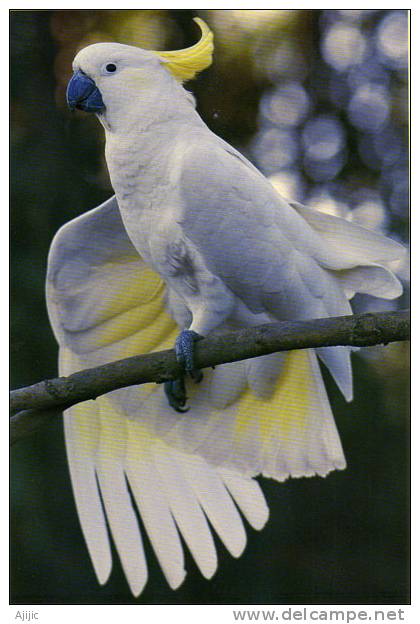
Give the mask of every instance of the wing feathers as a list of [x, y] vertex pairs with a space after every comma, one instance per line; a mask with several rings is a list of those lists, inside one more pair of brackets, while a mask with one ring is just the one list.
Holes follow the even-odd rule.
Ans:
[[96, 471], [104, 506], [112, 535], [126, 576], [132, 592], [135, 596], [140, 594], [147, 580], [147, 569], [143, 546], [137, 521], [131, 501], [123, 468], [127, 434], [124, 420], [116, 416], [106, 398], [102, 397], [96, 400], [100, 406], [101, 428], [100, 444], [96, 456]]
[[210, 529], [204, 514], [191, 487], [185, 479], [176, 459], [167, 446], [157, 440], [153, 445], [153, 454], [154, 464], [160, 476], [163, 488], [171, 510], [177, 525], [198, 567], [205, 578], [211, 578], [215, 573], [217, 566], [217, 555]]
[[155, 469], [152, 455], [149, 446], [150, 438], [145, 436], [141, 426], [137, 423], [129, 421], [129, 447], [125, 460], [125, 469], [130, 486], [145, 528], [163, 572], [171, 588], [175, 589], [180, 586], [185, 577], [184, 556], [180, 539], [159, 475]]
[[261, 530], [265, 525], [269, 516], [269, 510], [262, 492], [259, 485], [254, 479], [243, 477], [236, 473], [225, 469], [219, 469], [218, 471], [222, 478], [224, 483], [233, 499], [252, 527], [257, 530]]
[[202, 507], [213, 527], [228, 550], [235, 557], [239, 557], [245, 548], [246, 542], [246, 534], [239, 514], [221, 479], [214, 470], [209, 468], [205, 461], [197, 456], [191, 456], [181, 455], [175, 452], [184, 472], [184, 476], [193, 489]]
[[[95, 471], [95, 456], [98, 448], [100, 431], [100, 424], [98, 404], [92, 400], [74, 406], [65, 411], [63, 415], [66, 449], [73, 492], [82, 530], [94, 568], [97, 577], [100, 584], [104, 584], [108, 579], [112, 566], [112, 558], [105, 516], [100, 497]], [[61, 348], [59, 356], [59, 372], [63, 375], [69, 375], [82, 367], [77, 357], [69, 349]]]
[[341, 283], [343, 288], [353, 294], [357, 292], [367, 294], [386, 299], [393, 299], [399, 297], [402, 293], [402, 284], [389, 269], [378, 265], [371, 265], [369, 266], [360, 266], [350, 269], [336, 272], [336, 277]]
[[99, 461], [96, 469], [103, 502], [110, 528], [123, 569], [134, 596], [139, 596], [147, 580], [147, 569], [143, 547], [137, 521], [132, 507], [124, 473], [120, 465], [116, 462]]
[[86, 443], [81, 438], [81, 432], [83, 428], [76, 420], [80, 416], [84, 422], [91, 422], [95, 416], [94, 411], [85, 404], [81, 404], [64, 412], [64, 424], [67, 454], [70, 474], [75, 501], [81, 526], [96, 575], [100, 584], [104, 584], [108, 580], [112, 566], [112, 558], [105, 518], [99, 494], [95, 472], [95, 468], [92, 454], [86, 454], [82, 451]]
[[385, 264], [402, 258], [406, 253], [405, 248], [400, 244], [380, 234], [351, 222], [345, 219], [314, 210], [296, 202], [289, 203], [305, 220], [313, 229], [317, 231], [342, 260], [342, 265], [329, 268], [348, 268], [362, 264], [374, 263]]

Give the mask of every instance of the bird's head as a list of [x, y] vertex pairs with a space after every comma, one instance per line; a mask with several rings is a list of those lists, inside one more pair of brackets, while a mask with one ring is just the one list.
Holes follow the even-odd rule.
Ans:
[[165, 52], [150, 51], [132, 46], [115, 43], [100, 43], [91, 45], [81, 50], [76, 56], [73, 63], [73, 75], [67, 87], [67, 100], [69, 107], [73, 110], [77, 108], [87, 112], [104, 113], [109, 107], [115, 111], [123, 105], [140, 98], [147, 104], [153, 105], [153, 99], [161, 88], [171, 81], [183, 82], [192, 78], [199, 72], [212, 64], [213, 34], [204, 22], [199, 18], [194, 18], [201, 30], [201, 40], [187, 49]]

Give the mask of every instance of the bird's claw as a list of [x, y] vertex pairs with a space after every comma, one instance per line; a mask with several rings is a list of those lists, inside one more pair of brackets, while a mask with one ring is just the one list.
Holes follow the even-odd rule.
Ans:
[[169, 405], [176, 411], [182, 413], [186, 412], [189, 408], [185, 406], [187, 399], [185, 387], [184, 376], [178, 379], [165, 382], [164, 387], [165, 392]]
[[[183, 330], [178, 336], [175, 343], [175, 352], [177, 360], [195, 383], [199, 383], [203, 377], [201, 370], [195, 368], [194, 363], [194, 342], [202, 337], [192, 330]], [[170, 406], [178, 412], [186, 412], [189, 408], [185, 406], [187, 400], [184, 377], [184, 375], [178, 379], [164, 383], [165, 392]]]

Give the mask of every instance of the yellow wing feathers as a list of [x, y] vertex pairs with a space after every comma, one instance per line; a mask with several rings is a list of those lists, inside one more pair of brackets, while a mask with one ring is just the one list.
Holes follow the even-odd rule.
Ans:
[[[168, 405], [161, 386], [147, 384], [119, 390], [97, 400], [101, 407], [100, 428], [117, 427], [120, 435], [112, 438], [115, 444], [122, 434], [124, 419], [135, 421], [144, 427], [138, 433], [151, 439], [159, 439], [183, 452], [200, 454], [212, 464], [240, 470], [251, 476], [261, 473], [279, 479], [306, 474], [324, 474], [336, 467], [343, 467], [344, 461], [315, 354], [310, 351], [298, 351], [287, 354], [271, 394], [267, 397], [258, 396], [250, 388], [244, 367], [237, 366], [234, 374], [243, 376], [242, 390], [229, 405], [218, 407], [210, 396], [213, 370], [205, 370], [205, 381], [198, 385], [189, 383], [188, 390], [190, 409], [186, 414], [177, 414]], [[115, 299], [114, 307], [109, 297], [106, 311], [102, 310], [103, 323], [99, 322], [85, 334], [85, 342], [95, 342], [95, 351], [78, 356], [79, 367], [95, 364], [172, 347], [177, 334], [177, 326], [166, 311], [164, 286], [159, 277], [143, 264], [140, 276], [134, 272], [110, 291]], [[80, 442], [89, 447], [89, 436], [93, 433], [83, 417], [83, 405], [75, 408], [72, 418], [79, 431]], [[334, 444], [324, 444], [322, 430], [327, 427], [333, 431]], [[102, 452], [113, 453], [113, 444], [102, 445]], [[122, 304], [126, 292], [127, 306]], [[61, 373], [72, 372], [62, 367]]]
[[[180, 414], [170, 408], [161, 385], [147, 384], [121, 389], [70, 408], [64, 414], [66, 445], [74, 495], [82, 529], [98, 580], [105, 584], [111, 571], [112, 561], [108, 526], [132, 593], [138, 596], [147, 581], [147, 565], [133, 499], [162, 570], [171, 588], [179, 587], [185, 576], [182, 536], [203, 576], [210, 578], [217, 569], [217, 555], [210, 523], [232, 556], [239, 556], [245, 547], [246, 535], [238, 508], [254, 529], [262, 529], [268, 517], [268, 509], [258, 483], [251, 478], [259, 474], [283, 480], [290, 476], [324, 475], [346, 465], [314, 351], [290, 352], [281, 360], [278, 377], [271, 392], [258, 396], [259, 383], [251, 383], [260, 363], [247, 366], [242, 362], [206, 370], [201, 384], [187, 383], [190, 411]], [[125, 357], [173, 347], [178, 329], [165, 307], [165, 288], [160, 278], [139, 259], [133, 262], [131, 255], [120, 262], [92, 263], [87, 275], [62, 299], [51, 281], [51, 317], [62, 324], [57, 334], [65, 336], [60, 348], [60, 374], [67, 375], [79, 370]], [[220, 381], [224, 381], [226, 396], [221, 400], [216, 396]]]
[[131, 263], [124, 265], [118, 265], [118, 273], [114, 263], [107, 263], [101, 266], [96, 277], [102, 283], [102, 293], [98, 293], [102, 299], [101, 308], [95, 311], [96, 318], [83, 333], [83, 351], [91, 351], [117, 343], [121, 343], [121, 358], [140, 353], [144, 353], [159, 349], [169, 348], [174, 343], [169, 341], [176, 335], [176, 324], [164, 310], [164, 285], [158, 276], [143, 263]]

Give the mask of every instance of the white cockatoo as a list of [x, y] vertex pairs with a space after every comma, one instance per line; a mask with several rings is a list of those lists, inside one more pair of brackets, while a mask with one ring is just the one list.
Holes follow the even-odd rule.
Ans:
[[242, 516], [257, 530], [267, 522], [268, 509], [255, 475], [262, 475], [282, 481], [289, 477], [323, 475], [345, 467], [345, 460], [320, 371], [317, 355], [325, 363], [347, 401], [352, 398], [352, 379], [349, 348], [334, 347], [277, 354], [205, 370], [202, 381], [194, 369], [193, 342], [198, 335], [277, 320], [304, 319], [351, 314], [349, 300], [356, 291], [390, 299], [401, 295], [401, 284], [386, 266], [405, 252], [399, 244], [345, 220], [285, 200], [249, 161], [208, 129], [195, 110], [194, 99], [181, 85], [211, 63], [213, 35], [203, 21], [196, 19], [203, 33], [198, 44], [181, 51], [155, 52], [116, 43], [96, 43], [81, 50], [75, 58], [67, 95], [70, 107], [95, 113], [105, 130], [107, 163], [115, 196], [97, 208], [64, 225], [54, 239], [49, 257], [47, 297], [51, 322], [60, 347], [59, 366], [62, 375], [133, 355], [172, 347], [176, 342], [177, 356], [185, 364], [189, 411], [185, 411], [185, 386], [180, 381], [162, 386], [147, 384], [118, 390], [66, 410], [64, 417], [67, 452], [76, 505], [89, 552], [99, 583], [105, 583], [111, 571], [110, 531], [132, 592], [139, 596], [147, 580], [147, 566], [133, 499], [169, 586], [176, 589], [185, 578], [182, 538], [203, 575], [209, 579], [217, 569], [217, 556], [210, 525], [233, 556], [239, 557], [247, 541]]

